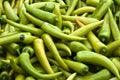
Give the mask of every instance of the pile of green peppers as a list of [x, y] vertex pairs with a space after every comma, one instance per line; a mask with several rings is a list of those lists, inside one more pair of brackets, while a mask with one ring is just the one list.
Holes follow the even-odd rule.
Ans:
[[120, 80], [120, 6], [120, 0], [0, 0], [0, 80]]

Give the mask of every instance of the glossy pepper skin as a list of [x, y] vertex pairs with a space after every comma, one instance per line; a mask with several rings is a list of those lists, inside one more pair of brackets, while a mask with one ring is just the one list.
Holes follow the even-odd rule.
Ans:
[[38, 79], [40, 78], [45, 79], [53, 79], [62, 74], [62, 72], [59, 72], [51, 74], [42, 74], [37, 71], [32, 65], [30, 61], [30, 57], [29, 53], [21, 53], [19, 57], [19, 60], [20, 64], [24, 70], [34, 77]]
[[95, 18], [100, 20], [104, 15], [107, 11], [108, 7], [109, 7], [113, 4], [113, 0], [104, 0], [100, 1], [100, 2], [96, 8], [97, 9], [93, 12], [91, 17]]
[[105, 56], [102, 55], [94, 52], [88, 51], [79, 51], [78, 53], [77, 51], [76, 60], [78, 61], [85, 62], [93, 64], [97, 64], [105, 67], [110, 70], [113, 74], [117, 76], [118, 79], [120, 79], [119, 72], [118, 70], [111, 60]]
[[[35, 8], [31, 6], [27, 3], [25, 2], [24, 4], [27, 11], [31, 13], [33, 15], [44, 21], [46, 21], [50, 23], [53, 23], [57, 21], [58, 19], [56, 14], [52, 13], [39, 9]], [[43, 16], [43, 14], [44, 14], [44, 15]]]
[[99, 71], [99, 72], [85, 76], [79, 76], [75, 77], [75, 80], [106, 80], [110, 79], [111, 75], [110, 71], [107, 69], [103, 69]]

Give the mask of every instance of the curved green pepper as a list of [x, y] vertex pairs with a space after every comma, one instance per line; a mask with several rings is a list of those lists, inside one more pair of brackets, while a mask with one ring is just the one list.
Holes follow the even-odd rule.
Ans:
[[35, 16], [44, 21], [51, 22], [49, 23], [53, 23], [57, 21], [58, 21], [57, 15], [53, 13], [48, 12], [40, 9], [38, 9], [29, 5], [29, 4], [25, 2], [25, 4], [24, 2], [26, 10]]
[[26, 73], [27, 72], [34, 77], [40, 79], [38, 78], [49, 79], [53, 79], [61, 75], [62, 73], [63, 72], [59, 72], [51, 74], [42, 74], [37, 71], [32, 65], [30, 61], [30, 55], [27, 53], [22, 53], [21, 55], [20, 53], [19, 59], [20, 65], [21, 65], [24, 70], [25, 68]]
[[106, 69], [103, 69], [98, 72], [94, 74], [92, 74], [85, 76], [78, 76], [74, 79], [77, 80], [109, 80], [111, 76], [111, 75], [110, 71]]

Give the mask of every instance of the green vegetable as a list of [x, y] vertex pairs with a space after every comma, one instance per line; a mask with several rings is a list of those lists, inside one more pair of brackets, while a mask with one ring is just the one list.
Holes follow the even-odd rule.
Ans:
[[45, 43], [45, 44], [49, 50], [51, 52], [52, 52], [53, 55], [55, 60], [58, 62], [61, 67], [68, 71], [69, 71], [69, 68], [62, 59], [58, 52], [58, 51], [53, 41], [52, 37], [48, 34], [44, 34], [43, 33], [42, 38]]
[[25, 25], [17, 23], [7, 19], [5, 19], [7, 22], [15, 27], [16, 27], [24, 31], [28, 31], [37, 36], [41, 36], [44, 32], [40, 29], [32, 27], [29, 27]]
[[117, 23], [116, 23], [112, 13], [110, 9], [111, 8], [108, 8], [108, 12], [110, 21], [110, 26], [112, 33], [114, 41], [115, 40], [120, 40], [120, 35], [119, 37], [120, 33]]
[[30, 57], [28, 53], [21, 53], [19, 57], [19, 60], [20, 64], [24, 70], [30, 74], [32, 76], [39, 79], [40, 78], [47, 79], [51, 79], [55, 78], [63, 73], [61, 72], [59, 72], [51, 74], [42, 74], [37, 71], [32, 65], [30, 61]]
[[34, 48], [35, 52], [35, 54], [40, 63], [46, 71], [46, 72], [50, 73], [54, 73], [51, 67], [49, 62], [48, 61], [45, 51], [43, 40], [38, 38], [39, 39], [35, 39], [33, 43]]
[[[86, 75], [89, 71], [89, 67], [86, 65], [80, 62], [75, 61], [67, 59], [63, 59], [68, 66], [73, 70], [78, 73], [82, 75]], [[73, 64], [74, 64], [74, 65], [73, 66]]]
[[96, 36], [92, 31], [90, 32], [89, 32], [87, 36], [88, 38], [88, 39], [93, 47], [93, 48], [95, 51], [96, 52], [101, 54], [106, 55], [108, 51], [108, 49], [107, 45], [106, 45], [100, 41], [98, 37], [96, 37]]
[[85, 62], [93, 64], [97, 64], [107, 68], [108, 69], [119, 79], [120, 79], [119, 72], [117, 68], [110, 59], [105, 56], [94, 52], [88, 51], [79, 51], [76, 55], [76, 60], [81, 62]]
[[16, 13], [15, 13], [10, 5], [11, 4], [7, 1], [4, 1], [4, 10], [6, 15], [8, 19], [18, 22], [19, 20], [19, 18]]
[[104, 22], [98, 34], [98, 38], [104, 43], [107, 43], [110, 39], [111, 35], [110, 24], [108, 13], [107, 12], [104, 18]]
[[72, 52], [76, 52], [84, 50], [88, 51], [86, 50], [90, 51], [89, 50], [83, 43], [77, 41], [73, 41], [69, 43], [69, 46]]
[[97, 6], [95, 11], [92, 13], [91, 17], [95, 18], [100, 20], [105, 14], [107, 12], [108, 8], [112, 6], [113, 2], [113, 0], [104, 0], [100, 1], [100, 2]]
[[104, 21], [102, 19], [101, 21], [95, 22], [87, 25], [76, 30], [69, 35], [74, 36], [83, 36], [87, 34], [92, 30], [98, 27], [100, 26], [98, 25], [101, 25]]
[[77, 80], [103, 80], [101, 79], [106, 80], [110, 79], [111, 75], [110, 71], [107, 69], [103, 69], [98, 72], [93, 74], [91, 74], [84, 76], [78, 76], [74, 79]]
[[57, 15], [56, 15], [53, 13], [48, 12], [43, 10], [38, 9], [31, 6], [27, 3], [25, 1], [24, 5], [25, 3], [25, 7], [27, 10], [29, 12], [38, 18], [44, 21], [51, 22], [49, 23], [53, 23], [57, 21], [58, 21]]
[[61, 32], [59, 32], [53, 27], [57, 27], [56, 26], [50, 27], [53, 25], [48, 24], [50, 23], [44, 22], [41, 27], [42, 29], [42, 30], [51, 35], [58, 38], [68, 40], [84, 40], [86, 39], [82, 37], [78, 37], [65, 34]]
[[24, 80], [25, 78], [26, 77], [22, 74], [18, 74], [15, 78], [15, 80]]

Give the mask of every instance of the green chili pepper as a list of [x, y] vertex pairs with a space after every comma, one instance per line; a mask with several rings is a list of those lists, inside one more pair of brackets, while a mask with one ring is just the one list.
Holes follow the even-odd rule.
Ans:
[[73, 21], [73, 22], [77, 19], [81, 21], [82, 23], [87, 24], [93, 23], [98, 21], [98, 19], [88, 17], [76, 16], [72, 16], [62, 15], [63, 20]]
[[112, 58], [111, 59], [111, 60], [118, 69], [120, 72], [120, 59], [118, 57], [114, 57]]
[[67, 79], [68, 80], [72, 80], [76, 77], [77, 73], [74, 73], [70, 75]]
[[20, 54], [20, 45], [16, 43], [11, 43], [9, 44], [3, 45], [4, 49], [5, 47], [7, 51], [8, 50], [11, 54], [18, 55]]
[[104, 43], [107, 43], [110, 39], [111, 33], [110, 28], [109, 17], [107, 12], [104, 18], [104, 22], [98, 34], [98, 38]]
[[26, 26], [33, 27], [35, 27], [35, 25], [31, 23], [27, 24], [26, 25]]
[[18, 4], [17, 11], [19, 14], [21, 10], [24, 9], [23, 4], [22, 4], [24, 0], [18, 0]]
[[28, 24], [29, 23], [27, 19], [23, 13], [23, 10], [21, 6], [19, 13], [20, 21], [21, 24]]
[[52, 12], [53, 12], [54, 8], [55, 8], [55, 4], [47, 3], [43, 6], [44, 7], [39, 8], [45, 11]]
[[94, 12], [96, 8], [91, 6], [83, 6], [85, 7], [78, 8], [72, 12], [72, 15], [80, 15], [86, 12], [89, 13], [90, 13]]
[[[80, 0], [78, 0], [78, 1], [77, 5], [75, 9], [83, 7], [82, 5], [82, 1]], [[67, 0], [69, 5], [70, 5], [70, 4], [72, 0], [71, 1]]]
[[118, 79], [120, 79], [119, 72], [118, 70], [111, 60], [105, 56], [94, 52], [88, 51], [79, 51], [76, 56], [76, 60], [82, 62], [87, 62], [93, 64], [97, 64], [105, 67], [111, 71], [115, 76], [117, 76]]
[[24, 14], [27, 19], [31, 22], [39, 26], [41, 26], [44, 21], [41, 20], [36, 18], [27, 12], [23, 11]]
[[14, 60], [10, 59], [10, 65], [15, 72], [22, 74], [26, 74], [26, 72], [19, 66], [17, 66], [19, 65], [15, 63]]
[[[25, 16], [33, 23], [39, 26], [40, 28], [44, 22], [38, 19], [26, 12], [24, 12]], [[52, 24], [47, 23], [50, 25], [51, 25], [51, 27], [55, 29], [59, 32], [62, 32], [61, 29], [60, 30], [57, 26], [53, 26]]]
[[62, 0], [56, 0], [56, 3], [57, 1], [60, 5], [65, 6], [66, 6], [65, 2]]
[[77, 41], [73, 41], [69, 43], [69, 46], [72, 52], [76, 52], [84, 50], [88, 50], [89, 52], [89, 49], [82, 43]]
[[89, 40], [85, 40], [81, 42], [90, 50], [93, 50], [93, 48]]
[[87, 34], [92, 30], [98, 27], [100, 26], [98, 25], [100, 25], [105, 21], [102, 20], [97, 22], [96, 22], [86, 25], [85, 26], [80, 28], [76, 30], [69, 35], [74, 36], [83, 36]]
[[70, 55], [71, 57], [72, 53], [70, 49], [66, 44], [62, 43], [55, 43], [55, 45], [59, 51], [59, 49], [62, 50], [63, 50], [68, 53], [69, 57]]
[[[81, 75], [86, 75], [89, 71], [89, 67], [86, 65], [82, 63], [75, 61], [67, 59], [63, 59], [68, 66], [73, 70]], [[74, 65], [73, 66], [73, 64], [74, 64]]]
[[108, 8], [108, 12], [110, 21], [110, 26], [113, 38], [115, 39], [113, 40], [120, 40], [120, 33], [117, 23], [116, 23], [112, 13], [110, 9], [111, 8]]
[[22, 42], [26, 44], [29, 44], [33, 42], [33, 40], [34, 40], [38, 37], [34, 36], [26, 35], [22, 35], [20, 36], [21, 42]]
[[104, 15], [107, 11], [109, 6], [110, 8], [113, 3], [113, 0], [103, 0], [101, 1], [100, 2], [96, 8], [97, 9], [93, 12], [91, 17], [93, 17], [100, 20]]
[[17, 14], [18, 14], [18, 10], [17, 9], [19, 4], [19, 0], [15, 1], [13, 8], [14, 12]]
[[110, 55], [114, 53], [111, 53], [118, 48], [120, 47], [120, 40], [116, 40], [118, 41], [114, 41], [108, 44], [107, 43], [108, 51], [106, 55], [107, 56], [112, 56]]
[[22, 74], [18, 74], [15, 78], [15, 80], [25, 80], [25, 76]]
[[17, 31], [10, 32], [6, 34], [2, 34], [1, 33], [0, 38], [3, 37], [4, 37], [8, 36], [13, 35], [21, 32], [19, 31], [15, 30]]
[[108, 51], [108, 47], [97, 38], [99, 37], [95, 37], [97, 36], [92, 32], [89, 32], [87, 36], [88, 38], [88, 39], [93, 47], [93, 49], [98, 53], [102, 53], [100, 54], [106, 55]]
[[[27, 45], [22, 48], [22, 52], [26, 52], [30, 54], [30, 56], [33, 56], [34, 54], [34, 50], [32, 46], [31, 45]], [[34, 42], [34, 41], [33, 40], [33, 42]]]
[[27, 10], [29, 12], [38, 18], [44, 21], [47, 21], [51, 23], [56, 23], [54, 22], [58, 21], [57, 15], [56, 15], [53, 13], [48, 12], [43, 10], [38, 9], [31, 6], [27, 3], [24, 3]]
[[19, 22], [19, 18], [16, 13], [15, 13], [10, 5], [11, 4], [7, 1], [4, 1], [4, 10], [7, 17], [7, 18], [17, 22], [18, 20]]
[[43, 67], [47, 72], [48, 73], [54, 73], [51, 67], [49, 62], [48, 61], [46, 54], [45, 55], [45, 50], [44, 46], [43, 41], [42, 39], [35, 39], [33, 43], [33, 44], [35, 51], [36, 56], [39, 61]]
[[22, 42], [27, 44], [32, 43], [33, 40], [37, 38], [37, 37], [30, 35], [30, 33], [28, 32], [24, 33], [26, 32], [21, 32], [23, 33], [20, 33], [8, 36], [4, 37], [1, 37], [0, 40], [0, 45], [8, 44], [14, 42]]
[[45, 44], [46, 45], [50, 52], [52, 52], [53, 55], [55, 59], [60, 65], [61, 67], [68, 71], [69, 71], [69, 68], [68, 67], [62, 59], [58, 52], [58, 51], [53, 41], [52, 37], [48, 34], [44, 34], [43, 33], [42, 38]]
[[5, 26], [3, 35], [4, 34], [5, 34], [10, 32], [10, 25], [7, 23]]
[[23, 4], [23, 1], [25, 0], [18, 0], [18, 4], [17, 11], [20, 18], [20, 23], [23, 24], [28, 24], [29, 23], [26, 17], [24, 16], [23, 11], [24, 9], [25, 11], [25, 8]]
[[[90, 45], [88, 46], [92, 49], [91, 45], [92, 47], [93, 45], [94, 50], [97, 52], [102, 53], [106, 53], [107, 51], [107, 46], [100, 41], [94, 34], [91, 30], [87, 35], [87, 37], [90, 42], [91, 46]], [[83, 27], [85, 25], [80, 22], [81, 21], [76, 20], [76, 21], [80, 27]], [[99, 45], [98, 46], [98, 44], [99, 44]]]
[[[81, 42], [90, 50], [93, 50], [93, 48], [89, 40], [88, 39]], [[79, 26], [81, 27], [86, 26], [77, 19], [75, 20], [78, 25]]]
[[74, 79], [77, 80], [109, 80], [111, 76], [111, 75], [110, 71], [106, 69], [103, 69], [98, 72], [93, 74], [92, 74], [84, 76], [78, 76]]
[[45, 79], [51, 79], [55, 78], [63, 73], [61, 72], [59, 72], [51, 74], [42, 74], [37, 71], [32, 65], [30, 61], [30, 57], [28, 53], [21, 53], [19, 57], [19, 60], [20, 64], [24, 70], [30, 74], [32, 76], [38, 79], [40, 78]]
[[58, 28], [62, 29], [62, 18], [60, 10], [60, 6], [59, 5], [55, 5], [54, 13], [57, 15], [58, 19], [58, 20], [55, 24], [57, 27], [58, 25]]
[[51, 2], [35, 2], [37, 3], [33, 3], [29, 5], [36, 8], [41, 8], [45, 6], [45, 4], [48, 4], [46, 3], [50, 4], [49, 3], [52, 4], [54, 3]]
[[55, 5], [59, 5], [61, 9], [62, 8], [65, 8], [66, 6], [67, 5], [63, 5], [59, 3], [55, 2], [35, 2], [37, 3], [33, 3], [29, 5], [36, 8], [40, 8], [45, 7], [46, 3], [47, 4], [51, 5], [51, 9], [52, 11], [53, 7], [55, 7]]
[[75, 8], [77, 4], [78, 0], [73, 0], [71, 4], [67, 10], [66, 15], [71, 15], [72, 12]]
[[27, 25], [20, 24], [7, 19], [4, 20], [8, 21], [6, 22], [14, 26], [15, 27], [16, 27], [24, 31], [28, 31], [37, 36], [42, 36], [40, 35], [44, 33], [41, 29], [25, 26]]
[[85, 40], [85, 38], [73, 36], [68, 35], [61, 32], [58, 32], [56, 29], [52, 28], [57, 26], [50, 27], [52, 26], [48, 23], [44, 22], [41, 27], [43, 31], [46, 31], [44, 32], [48, 33], [53, 36], [61, 39], [70, 40]]
[[62, 31], [64, 34], [68, 34], [68, 36], [71, 32], [70, 28], [65, 27], [64, 26]]
[[62, 21], [62, 25], [70, 29], [70, 33], [74, 31], [74, 26], [72, 22], [68, 21]]
[[98, 6], [98, 5], [100, 2], [100, 0], [86, 0], [86, 4], [89, 5], [94, 6]]

